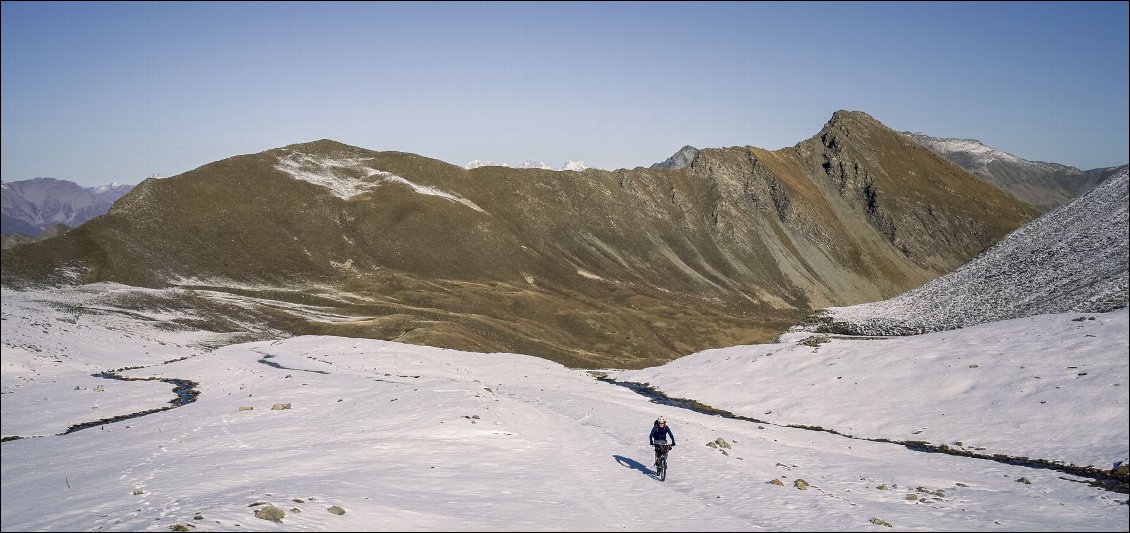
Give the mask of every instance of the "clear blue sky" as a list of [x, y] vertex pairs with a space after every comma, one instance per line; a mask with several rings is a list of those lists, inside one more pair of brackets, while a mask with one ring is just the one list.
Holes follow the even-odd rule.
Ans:
[[626, 3], [102, 3], [2, 3], [2, 179], [14, 181], [43, 176], [96, 185], [116, 180], [135, 184], [151, 173], [174, 175], [226, 157], [325, 138], [375, 150], [408, 151], [461, 165], [475, 158], [515, 164], [534, 158], [558, 168], [568, 159], [603, 168], [633, 167], [661, 161], [686, 144], [704, 147], [751, 145], [774, 150], [814, 136], [837, 109], [864, 111], [890, 127], [941, 137], [973, 138], [1020, 157], [1089, 169], [1128, 163], [1128, 41], [1128, 2]]

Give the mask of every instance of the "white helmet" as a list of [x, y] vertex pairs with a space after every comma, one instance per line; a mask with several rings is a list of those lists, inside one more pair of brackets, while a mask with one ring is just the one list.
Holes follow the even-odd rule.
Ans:
[[666, 424], [666, 420], [664, 416], [659, 416], [656, 421], [657, 423]]

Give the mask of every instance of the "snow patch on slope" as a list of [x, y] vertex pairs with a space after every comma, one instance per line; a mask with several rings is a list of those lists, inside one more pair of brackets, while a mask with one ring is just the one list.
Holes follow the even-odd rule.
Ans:
[[1019, 165], [1039, 167], [1048, 169], [1063, 168], [1067, 167], [1053, 163], [1030, 161], [985, 145], [980, 140], [970, 139], [946, 138], [935, 138], [919, 132], [901, 132], [919, 144], [943, 155], [949, 160], [958, 155], [963, 160], [970, 163], [976, 173], [990, 174], [988, 168], [991, 163], [998, 161]]
[[327, 188], [335, 195], [345, 200], [368, 191], [379, 185], [379, 181], [371, 179], [375, 176], [384, 177], [393, 175], [390, 173], [370, 168], [365, 164], [369, 158], [316, 158], [302, 153], [295, 153], [285, 156], [280, 156], [275, 168], [286, 173], [295, 179], [309, 182]]
[[300, 153], [293, 153], [286, 156], [279, 156], [279, 163], [274, 167], [298, 180], [306, 181], [327, 188], [335, 195], [346, 200], [371, 190], [385, 183], [396, 183], [408, 186], [418, 193], [438, 197], [461, 204], [481, 212], [486, 212], [471, 201], [433, 187], [416, 184], [407, 179], [383, 170], [371, 168], [369, 164], [372, 158], [338, 158], [316, 157]]
[[477, 211], [485, 213], [485, 211], [471, 201], [433, 187], [420, 185], [398, 176], [389, 174], [383, 177], [385, 181], [403, 184], [408, 186], [418, 193], [427, 195], [436, 196], [454, 202], [460, 203]]

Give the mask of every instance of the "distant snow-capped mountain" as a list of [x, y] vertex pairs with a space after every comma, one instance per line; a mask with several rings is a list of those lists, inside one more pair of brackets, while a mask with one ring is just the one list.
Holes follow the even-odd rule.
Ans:
[[[549, 165], [543, 161], [535, 160], [527, 160], [516, 167], [524, 169], [538, 169], [568, 171], [581, 171], [590, 168], [584, 161], [566, 161], [564, 165], [559, 169], [554, 169]], [[492, 161], [482, 160], [473, 160], [464, 165], [464, 168], [469, 169], [491, 166], [510, 167], [508, 163], [496, 163]]]
[[1005, 152], [994, 149], [975, 139], [943, 138], [932, 137], [919, 132], [902, 132], [920, 144], [938, 153], [963, 159], [963, 167], [971, 171], [987, 173], [989, 165], [996, 161], [1018, 164], [1025, 164], [1050, 169], [1068, 169], [1073, 167], [1052, 163], [1029, 161]]
[[106, 213], [114, 202], [132, 190], [133, 185], [116, 182], [98, 187], [83, 187], [70, 181], [47, 178], [37, 178], [30, 180], [2, 183], [2, 227], [0, 234], [20, 234], [34, 237], [51, 227], [58, 224], [75, 227], [92, 218]]
[[505, 163], [496, 163], [492, 161], [486, 160], [473, 160], [464, 165], [464, 169], [472, 169], [476, 168], [492, 166], [496, 166], [509, 167], [509, 165]]
[[1011, 233], [986, 252], [953, 272], [899, 296], [883, 301], [847, 307], [829, 308], [818, 315], [817, 322], [800, 328], [828, 332], [870, 335], [896, 335], [955, 329], [982, 323], [1045, 314], [1075, 312], [1104, 312], [1128, 306], [1130, 238], [1128, 171], [1124, 165], [1119, 172], [1088, 193]]
[[902, 133], [918, 143], [979, 177], [988, 183], [1045, 212], [1052, 210], [1091, 190], [1101, 182], [1118, 171], [1120, 167], [1099, 168], [1086, 171], [1062, 164], [1030, 161], [987, 146], [975, 139], [938, 138], [915, 132]]

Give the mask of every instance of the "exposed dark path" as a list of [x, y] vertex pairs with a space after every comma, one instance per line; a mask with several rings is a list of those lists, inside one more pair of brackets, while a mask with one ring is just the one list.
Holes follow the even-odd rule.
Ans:
[[603, 375], [593, 374], [598, 380], [627, 388], [650, 399], [654, 403], [686, 409], [701, 413], [762, 424], [824, 432], [856, 440], [887, 443], [903, 446], [911, 450], [928, 453], [938, 453], [987, 460], [1024, 467], [1051, 470], [1094, 480], [1089, 485], [1124, 494], [1130, 494], [1130, 476], [1120, 475], [1108, 470], [1064, 464], [1048, 460], [1009, 456], [1002, 454], [983, 454], [961, 449], [955, 449], [945, 444], [935, 445], [922, 441], [902, 441], [879, 438], [859, 437], [816, 426], [792, 425], [782, 425], [736, 414], [706, 405], [694, 400], [669, 397], [652, 386], [638, 383], [617, 381]]
[[92, 376], [123, 381], [160, 381], [174, 385], [173, 393], [177, 396], [170, 401], [168, 406], [106, 418], [73, 425], [60, 435], [66, 435], [80, 430], [131, 419], [146, 415], [169, 410], [194, 402], [200, 393], [194, 388], [199, 384], [190, 380], [174, 378], [160, 378], [156, 377], [140, 378], [125, 377], [116, 372], [127, 369], [121, 369], [117, 371], [106, 371]]
[[[194, 402], [200, 393], [196, 388], [198, 383], [185, 379], [152, 377], [140, 378], [123, 376], [119, 372], [144, 368], [147, 367], [127, 367], [115, 370], [110, 370], [94, 374], [91, 376], [107, 379], [123, 381], [161, 381], [173, 385], [172, 393], [176, 396], [167, 403], [171, 405], [152, 409], [109, 417], [73, 425], [59, 435], [65, 435], [85, 429], [123, 421], [173, 409]], [[2, 439], [6, 442], [28, 438], [19, 436], [7, 436]]]

